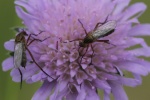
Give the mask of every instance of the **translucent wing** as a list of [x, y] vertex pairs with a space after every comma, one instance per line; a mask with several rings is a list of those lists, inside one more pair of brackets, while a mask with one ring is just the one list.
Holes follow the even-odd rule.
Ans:
[[112, 30], [113, 32], [115, 28], [117, 23], [115, 22], [117, 21], [109, 21], [107, 22], [99, 27], [98, 26], [97, 30], [92, 33], [92, 36], [97, 39], [101, 37], [107, 36], [108, 35], [112, 33]]
[[15, 45], [14, 58], [14, 65], [17, 69], [18, 68], [21, 66], [22, 58], [23, 54], [22, 56], [23, 52], [23, 44], [21, 43], [16, 43]]

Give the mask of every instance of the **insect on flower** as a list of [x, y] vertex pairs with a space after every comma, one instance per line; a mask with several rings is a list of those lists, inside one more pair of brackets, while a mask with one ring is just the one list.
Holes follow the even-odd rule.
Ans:
[[[94, 42], [103, 42], [108, 44], [112, 44], [108, 42], [110, 41], [108, 40], [97, 40], [103, 37], [107, 36], [111, 34], [115, 31], [116, 24], [117, 24], [115, 20], [109, 21], [107, 21], [108, 16], [105, 21], [102, 23], [98, 22], [100, 23], [97, 23], [94, 29], [95, 30], [93, 30], [89, 32], [87, 32], [82, 23], [78, 18], [78, 20], [80, 23], [85, 32], [86, 35], [84, 39], [78, 39], [79, 41], [79, 50], [81, 46], [82, 47], [87, 47], [85, 52], [81, 57], [81, 61], [79, 62], [81, 62], [83, 57], [86, 53], [88, 51], [89, 45], [90, 45], [93, 52], [91, 56], [91, 63], [89, 64], [92, 64], [92, 58], [94, 54], [94, 52], [92, 44]], [[81, 52], [84, 50], [82, 48]]]
[[[76, 39], [68, 42], [79, 41], [79, 49], [78, 47], [79, 55], [80, 55], [78, 59], [78, 62], [81, 67], [82, 60], [83, 58], [86, 54], [88, 50], [90, 44], [92, 52], [91, 57], [91, 61], [89, 65], [93, 64], [92, 63], [92, 58], [94, 55], [94, 50], [92, 44], [92, 43], [97, 42], [102, 42], [113, 45], [113, 44], [110, 43], [109, 40], [98, 40], [101, 38], [109, 35], [113, 33], [115, 30], [117, 23], [115, 20], [107, 21], [108, 17], [107, 15], [107, 17], [103, 23], [100, 22], [96, 24], [95, 28], [91, 31], [89, 32], [87, 32], [82, 23], [78, 18], [78, 20], [84, 30], [84, 31], [86, 35], [83, 39]], [[86, 48], [85, 52], [83, 54], [83, 50]], [[84, 71], [82, 67], [80, 68]], [[82, 48], [80, 51], [81, 46]]]
[[34, 34], [30, 34], [29, 37], [27, 39], [24, 37], [29, 35], [23, 30], [22, 31], [18, 33], [15, 39], [14, 55], [14, 67], [18, 69], [21, 76], [21, 83], [20, 88], [22, 87], [22, 83], [23, 77], [22, 73], [19, 67], [21, 66], [25, 68], [27, 61], [26, 54], [26, 50], [27, 50], [33, 61], [38, 67], [42, 72], [53, 79], [53, 78], [44, 71], [38, 64], [35, 60], [32, 54], [28, 48], [27, 46], [28, 46], [33, 42], [36, 40], [37, 41], [41, 41], [41, 42], [45, 40], [46, 39], [42, 40], [36, 39], [35, 38], [29, 42], [31, 35], [33, 35], [38, 36]]

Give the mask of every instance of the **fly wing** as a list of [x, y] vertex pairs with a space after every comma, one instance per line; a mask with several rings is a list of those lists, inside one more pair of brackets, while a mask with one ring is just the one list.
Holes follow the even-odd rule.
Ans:
[[97, 30], [93, 32], [92, 36], [96, 39], [106, 36], [112, 33], [112, 30], [113, 32], [115, 28], [117, 23], [115, 22], [117, 21], [109, 21], [107, 22], [96, 29]]
[[14, 65], [17, 69], [18, 68], [21, 66], [22, 59], [23, 45], [22, 43], [16, 43], [15, 45], [14, 58]]

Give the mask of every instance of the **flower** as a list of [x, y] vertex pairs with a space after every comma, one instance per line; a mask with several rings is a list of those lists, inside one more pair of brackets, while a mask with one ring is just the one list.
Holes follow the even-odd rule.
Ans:
[[[104, 100], [110, 100], [109, 94], [110, 96], [111, 92], [115, 100], [129, 100], [123, 88], [124, 84], [126, 86], [134, 87], [141, 84], [141, 75], [146, 76], [150, 71], [150, 63], [142, 58], [141, 57], [150, 57], [150, 50], [149, 46], [145, 43], [144, 39], [138, 36], [150, 36], [150, 24], [141, 24], [138, 20], [139, 16], [145, 11], [146, 5], [142, 3], [138, 3], [128, 6], [131, 0], [62, 0], [15, 0], [16, 7], [16, 11], [18, 15], [23, 21], [23, 23], [27, 29], [26, 31], [29, 35], [33, 33], [38, 35], [31, 37], [45, 40], [43, 41], [35, 41], [28, 46], [28, 48], [32, 54], [35, 60], [47, 74], [49, 74], [51, 77], [48, 76], [39, 69], [36, 64], [31, 62], [33, 60], [28, 52], [26, 52], [27, 58], [27, 64], [25, 68], [19, 67], [23, 75], [23, 79], [28, 83], [32, 83], [42, 81], [43, 84], [34, 95], [31, 100], [46, 100], [48, 97], [51, 100], [61, 100], [64, 98], [67, 100], [100, 100], [100, 97], [98, 95], [98, 90], [104, 91]], [[89, 45], [89, 47], [80, 47], [79, 42], [84, 39], [86, 35], [85, 30], [88, 32], [93, 31], [93, 30], [97, 23], [106, 21], [104, 20], [108, 19], [106, 23], [110, 21], [116, 21], [117, 25], [113, 33], [100, 39], [101, 40], [109, 40], [109, 43], [99, 42], [94, 42]], [[3, 63], [3, 70], [6, 71], [11, 69], [11, 75], [14, 82], [20, 82], [20, 74], [17, 69], [13, 67], [13, 57], [8, 57]], [[4, 45], [6, 49], [12, 52], [14, 51], [14, 40], [9, 40]], [[132, 75], [129, 75], [125, 72], [128, 72]], [[38, 34], [41, 32], [42, 30], [42, 34]], [[49, 38], [45, 38], [46, 37], [51, 37]]]

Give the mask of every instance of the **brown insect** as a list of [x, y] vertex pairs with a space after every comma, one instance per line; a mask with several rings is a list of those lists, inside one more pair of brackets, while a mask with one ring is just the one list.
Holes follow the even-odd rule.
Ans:
[[[92, 31], [88, 32], [87, 32], [82, 23], [78, 18], [78, 20], [80, 23], [82, 27], [83, 28], [86, 35], [84, 39], [78, 39], [79, 41], [79, 47], [80, 45], [79, 50], [81, 46], [82, 47], [84, 48], [87, 47], [85, 52], [81, 57], [81, 61], [80, 61], [81, 63], [82, 59], [88, 50], [89, 46], [90, 45], [93, 52], [91, 58], [91, 63], [89, 64], [92, 64], [92, 58], [94, 54], [94, 52], [93, 48], [92, 43], [97, 42], [103, 42], [109, 44], [110, 44], [109, 41], [110, 40], [97, 40], [103, 37], [107, 36], [111, 34], [115, 31], [115, 28], [117, 24], [116, 21], [112, 20], [113, 21], [107, 21], [107, 17], [106, 20], [102, 23], [97, 23], [95, 27]], [[81, 53], [83, 50], [82, 48]]]
[[20, 69], [20, 65], [21, 66], [25, 68], [27, 61], [26, 54], [26, 50], [27, 50], [31, 57], [33, 61], [38, 67], [42, 72], [53, 79], [55, 78], [53, 78], [44, 71], [38, 64], [34, 58], [32, 54], [28, 48], [29, 45], [36, 40], [37, 41], [41, 41], [41, 42], [45, 40], [46, 39], [42, 40], [36, 39], [35, 38], [29, 42], [31, 35], [38, 36], [34, 34], [30, 34], [29, 37], [27, 39], [24, 37], [29, 35], [23, 30], [19, 33], [18, 34], [15, 39], [14, 55], [14, 67], [18, 69], [21, 76], [21, 83], [20, 88], [22, 87], [22, 83], [23, 77], [22, 73]]
[[[88, 32], [87, 32], [82, 23], [78, 18], [78, 20], [84, 30], [84, 31], [86, 35], [83, 39], [76, 39], [68, 42], [79, 41], [79, 47], [78, 49], [80, 57], [79, 57], [77, 61], [80, 66], [81, 70], [84, 70], [82, 71], [87, 72], [82, 68], [81, 63], [83, 58], [86, 54], [88, 50], [89, 46], [90, 45], [93, 52], [92, 51], [91, 58], [91, 62], [88, 64], [91, 65], [92, 63], [92, 58], [94, 55], [94, 50], [92, 44], [92, 43], [97, 42], [103, 42], [108, 44], [112, 44], [108, 41], [110, 40], [98, 40], [101, 38], [107, 36], [111, 34], [115, 31], [115, 26], [116, 28], [117, 22], [115, 20], [109, 21], [107, 21], [108, 17], [108, 15], [106, 19], [103, 23], [98, 22], [100, 23], [97, 23], [95, 27], [92, 31]], [[85, 52], [83, 53], [82, 53], [85, 48], [86, 48]], [[79, 49], [82, 48], [82, 50]], [[64, 43], [66, 43], [65, 41]]]

